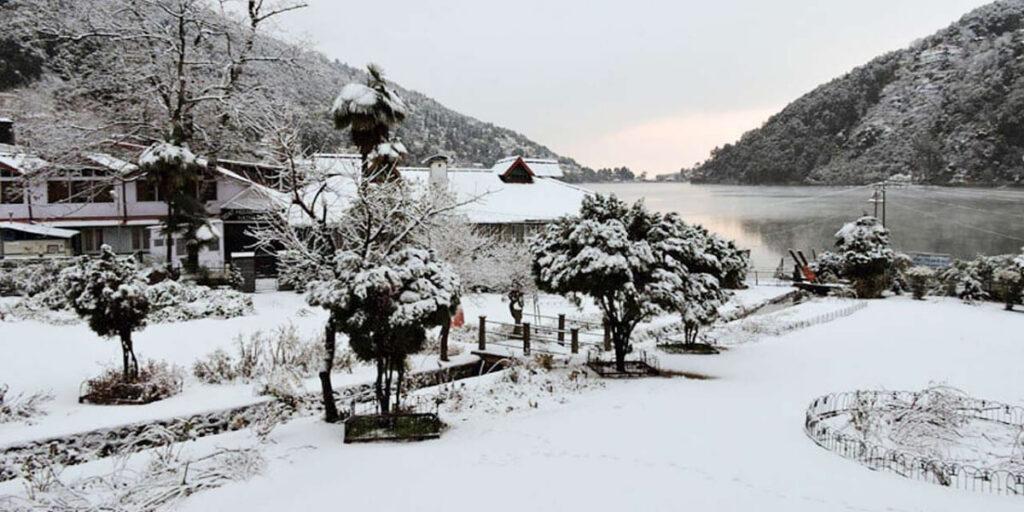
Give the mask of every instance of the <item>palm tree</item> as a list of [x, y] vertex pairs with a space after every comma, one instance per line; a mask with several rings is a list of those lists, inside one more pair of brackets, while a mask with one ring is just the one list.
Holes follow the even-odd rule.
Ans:
[[391, 128], [405, 119], [408, 108], [398, 93], [388, 86], [381, 69], [371, 63], [367, 68], [369, 76], [365, 84], [351, 83], [344, 86], [335, 101], [332, 110], [336, 129], [349, 129], [351, 141], [360, 151], [364, 176], [369, 177], [390, 177], [397, 163], [405, 153], [405, 149], [400, 142], [391, 140]]

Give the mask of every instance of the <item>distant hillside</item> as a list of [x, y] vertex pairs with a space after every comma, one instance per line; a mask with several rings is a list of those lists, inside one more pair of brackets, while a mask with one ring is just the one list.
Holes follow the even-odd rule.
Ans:
[[713, 150], [711, 158], [691, 171], [695, 182], [763, 184], [862, 184], [902, 173], [912, 173], [916, 181], [935, 184], [1024, 185], [1024, 0], [1003, 0], [977, 9], [949, 27], [905, 49], [882, 56], [794, 101], [760, 128], [745, 134], [738, 142]]
[[[48, 132], [40, 123], [53, 123], [53, 119], [39, 112], [59, 112], [62, 117], [88, 114], [106, 121], [116, 120], [122, 114], [100, 100], [86, 103], [68, 100], [78, 80], [95, 80], [93, 75], [103, 72], [88, 65], [89, 53], [103, 48], [68, 49], [40, 43], [31, 32], [33, 21], [24, 9], [19, 13], [17, 0], [0, 0], [0, 92], [19, 99], [20, 111], [15, 114], [19, 135], [25, 143]], [[396, 86], [412, 108], [412, 113], [397, 132], [410, 151], [408, 161], [415, 162], [433, 154], [444, 153], [452, 156], [459, 165], [481, 164], [488, 166], [504, 156], [517, 155], [559, 159], [569, 174], [576, 175], [583, 169], [573, 160], [562, 156], [516, 132], [452, 111], [426, 95]], [[348, 82], [365, 80], [365, 72], [313, 52], [299, 52], [299, 59], [290, 66], [253, 66], [254, 78], [273, 92], [273, 99], [301, 107], [309, 113], [309, 125], [304, 127], [305, 135], [311, 144], [337, 151], [350, 151], [345, 134], [335, 131], [326, 112], [340, 87]], [[221, 156], [253, 158], [237, 145], [233, 153]], [[228, 134], [243, 141], [251, 135], [239, 130]], [[284, 42], [268, 39], [265, 44], [294, 49]], [[87, 0], [91, 2], [116, 2], [121, 0]], [[80, 56], [81, 62], [67, 62]]]

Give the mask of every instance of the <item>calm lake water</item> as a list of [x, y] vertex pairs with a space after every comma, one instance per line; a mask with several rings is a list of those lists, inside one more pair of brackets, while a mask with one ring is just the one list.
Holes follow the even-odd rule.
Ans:
[[[643, 198], [650, 208], [664, 212], [676, 212], [689, 222], [699, 223], [751, 250], [754, 266], [760, 270], [774, 269], [790, 248], [802, 250], [809, 258], [811, 250], [818, 251], [831, 247], [834, 233], [846, 222], [866, 213], [872, 214], [874, 206], [868, 202], [874, 191], [869, 187], [769, 187], [675, 184], [627, 183], [623, 184], [587, 184], [586, 188], [602, 193], [612, 193], [629, 202]], [[1024, 190], [992, 189], [967, 189], [912, 186], [888, 189], [886, 219], [894, 246], [901, 251], [944, 253], [963, 258], [984, 254], [1018, 253], [1024, 245]]]

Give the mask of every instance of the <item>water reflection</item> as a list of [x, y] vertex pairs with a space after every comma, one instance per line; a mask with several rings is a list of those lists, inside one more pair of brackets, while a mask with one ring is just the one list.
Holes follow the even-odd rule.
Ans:
[[[614, 193], [628, 202], [643, 198], [650, 207], [659, 211], [680, 213], [687, 221], [701, 223], [711, 230], [738, 241], [742, 246], [751, 249], [755, 266], [759, 268], [775, 268], [790, 248], [803, 250], [807, 254], [830, 248], [835, 232], [842, 224], [863, 214], [873, 213], [874, 206], [868, 202], [872, 194], [871, 187], [760, 187], [709, 185], [631, 183], [627, 184], [594, 184], [587, 187], [601, 193]], [[956, 189], [915, 186], [888, 190], [886, 216], [894, 244], [899, 250], [946, 253], [959, 257], [1017, 252], [1024, 246], [1024, 191], [1012, 190]]]

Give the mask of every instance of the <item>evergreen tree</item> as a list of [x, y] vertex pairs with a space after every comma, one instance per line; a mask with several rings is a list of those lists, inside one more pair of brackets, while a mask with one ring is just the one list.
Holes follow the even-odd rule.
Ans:
[[68, 302], [79, 315], [87, 319], [89, 328], [102, 337], [118, 337], [121, 343], [124, 381], [131, 381], [138, 377], [139, 369], [133, 346], [132, 333], [144, 327], [149, 309], [149, 304], [145, 293], [147, 285], [139, 273], [133, 261], [119, 258], [108, 245], [102, 245], [100, 257], [94, 258], [83, 256], [72, 266], [61, 272], [60, 283]]

